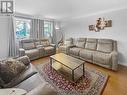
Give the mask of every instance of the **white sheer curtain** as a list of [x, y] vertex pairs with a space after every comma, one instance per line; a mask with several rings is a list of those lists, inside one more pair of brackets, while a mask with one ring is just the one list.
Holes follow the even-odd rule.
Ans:
[[[8, 27], [9, 33], [9, 38], [8, 36], [9, 40], [8, 38], [9, 46], [8, 44], [9, 48], [9, 52], [8, 56], [10, 57], [14, 57], [18, 55], [19, 43], [20, 42], [16, 42], [16, 39], [15, 34], [16, 28], [14, 18], [14, 16], [9, 16], [8, 24], [9, 28]], [[44, 20], [36, 19], [31, 19], [31, 25], [30, 38], [38, 39], [42, 39], [43, 37], [44, 31], [43, 33], [44, 27]]]
[[37, 39], [38, 37], [38, 32], [39, 26], [38, 19], [32, 19], [31, 24], [31, 25], [30, 38], [32, 38]]
[[9, 42], [9, 52], [8, 56], [10, 57], [14, 57], [18, 55], [18, 53], [16, 45], [15, 35], [14, 22], [14, 16], [9, 16], [8, 25], [10, 26], [8, 28], [9, 32], [8, 30], [9, 34], [9, 40], [8, 38]]
[[39, 28], [38, 35], [38, 39], [42, 39], [44, 36], [44, 20], [40, 20], [39, 18]]
[[57, 22], [53, 21], [53, 31], [52, 42], [53, 44], [57, 44], [57, 40], [56, 33], [56, 28], [55, 30], [56, 23]]
[[43, 36], [43, 32], [44, 20], [36, 19], [32, 19], [31, 24], [30, 38], [39, 39], [41, 39]]

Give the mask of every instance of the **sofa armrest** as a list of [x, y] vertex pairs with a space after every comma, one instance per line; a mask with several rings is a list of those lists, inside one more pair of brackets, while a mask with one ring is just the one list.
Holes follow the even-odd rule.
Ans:
[[30, 60], [28, 56], [24, 56], [16, 58], [16, 60], [21, 61], [27, 66], [30, 64]]
[[117, 41], [114, 41], [113, 44], [113, 51], [118, 51], [117, 46]]
[[55, 44], [51, 44], [49, 45], [56, 48], [56, 45]]
[[37, 45], [36, 48], [40, 51], [44, 50], [44, 46], [42, 45]]
[[117, 71], [118, 69], [118, 52], [116, 51], [114, 51], [111, 53], [112, 57], [112, 70]]
[[68, 46], [68, 48], [72, 48], [77, 46], [75, 45], [72, 45]]
[[77, 47], [74, 45], [69, 45], [71, 46], [66, 46], [66, 53], [69, 54], [70, 48]]
[[40, 48], [44, 46], [42, 45], [37, 45], [36, 48]]
[[25, 54], [25, 49], [21, 48], [19, 50], [19, 56], [24, 56]]
[[33, 65], [31, 64], [27, 67], [29, 68], [25, 68], [27, 69], [25, 70], [18, 75], [12, 80], [7, 84], [4, 85], [4, 88], [8, 88], [13, 87], [19, 84], [25, 80], [29, 78], [35, 74], [37, 73], [37, 71]]

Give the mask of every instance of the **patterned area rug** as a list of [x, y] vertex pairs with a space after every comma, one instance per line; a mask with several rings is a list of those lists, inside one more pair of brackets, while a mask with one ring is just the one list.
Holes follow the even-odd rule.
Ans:
[[90, 68], [86, 68], [85, 74], [86, 75], [81, 77], [74, 83], [71, 82], [73, 81], [68, 81], [63, 75], [59, 73], [50, 66], [50, 63], [45, 63], [47, 64], [39, 65], [37, 67], [39, 70], [41, 74], [44, 79], [55, 87], [59, 94], [60, 95], [101, 95], [102, 92], [108, 79], [108, 75], [102, 73], [95, 70], [91, 70]]

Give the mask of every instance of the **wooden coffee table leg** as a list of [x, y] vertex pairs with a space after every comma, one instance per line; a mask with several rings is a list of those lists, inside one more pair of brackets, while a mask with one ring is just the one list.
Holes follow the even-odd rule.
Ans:
[[74, 82], [74, 70], [72, 70], [72, 79]]
[[73, 87], [75, 85], [74, 76], [74, 70], [72, 70], [72, 77], [73, 85], [72, 83]]
[[85, 66], [84, 68], [85, 64], [84, 66], [85, 63], [83, 63], [83, 76], [85, 76]]
[[51, 69], [52, 71], [52, 60], [54, 59], [50, 58], [50, 63]]

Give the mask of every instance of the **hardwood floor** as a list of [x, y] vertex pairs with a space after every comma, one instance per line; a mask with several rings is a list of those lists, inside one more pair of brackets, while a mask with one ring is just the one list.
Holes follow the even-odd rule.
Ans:
[[[109, 79], [105, 88], [102, 95], [127, 95], [127, 67], [126, 67], [119, 65], [119, 70], [116, 72], [106, 69], [96, 65], [94, 65], [90, 63], [86, 63], [86, 66], [92, 68], [93, 68], [109, 75]], [[49, 61], [49, 57], [45, 57], [47, 58], [42, 58], [31, 62], [36, 65], [37, 64], [42, 64], [48, 61]]]

